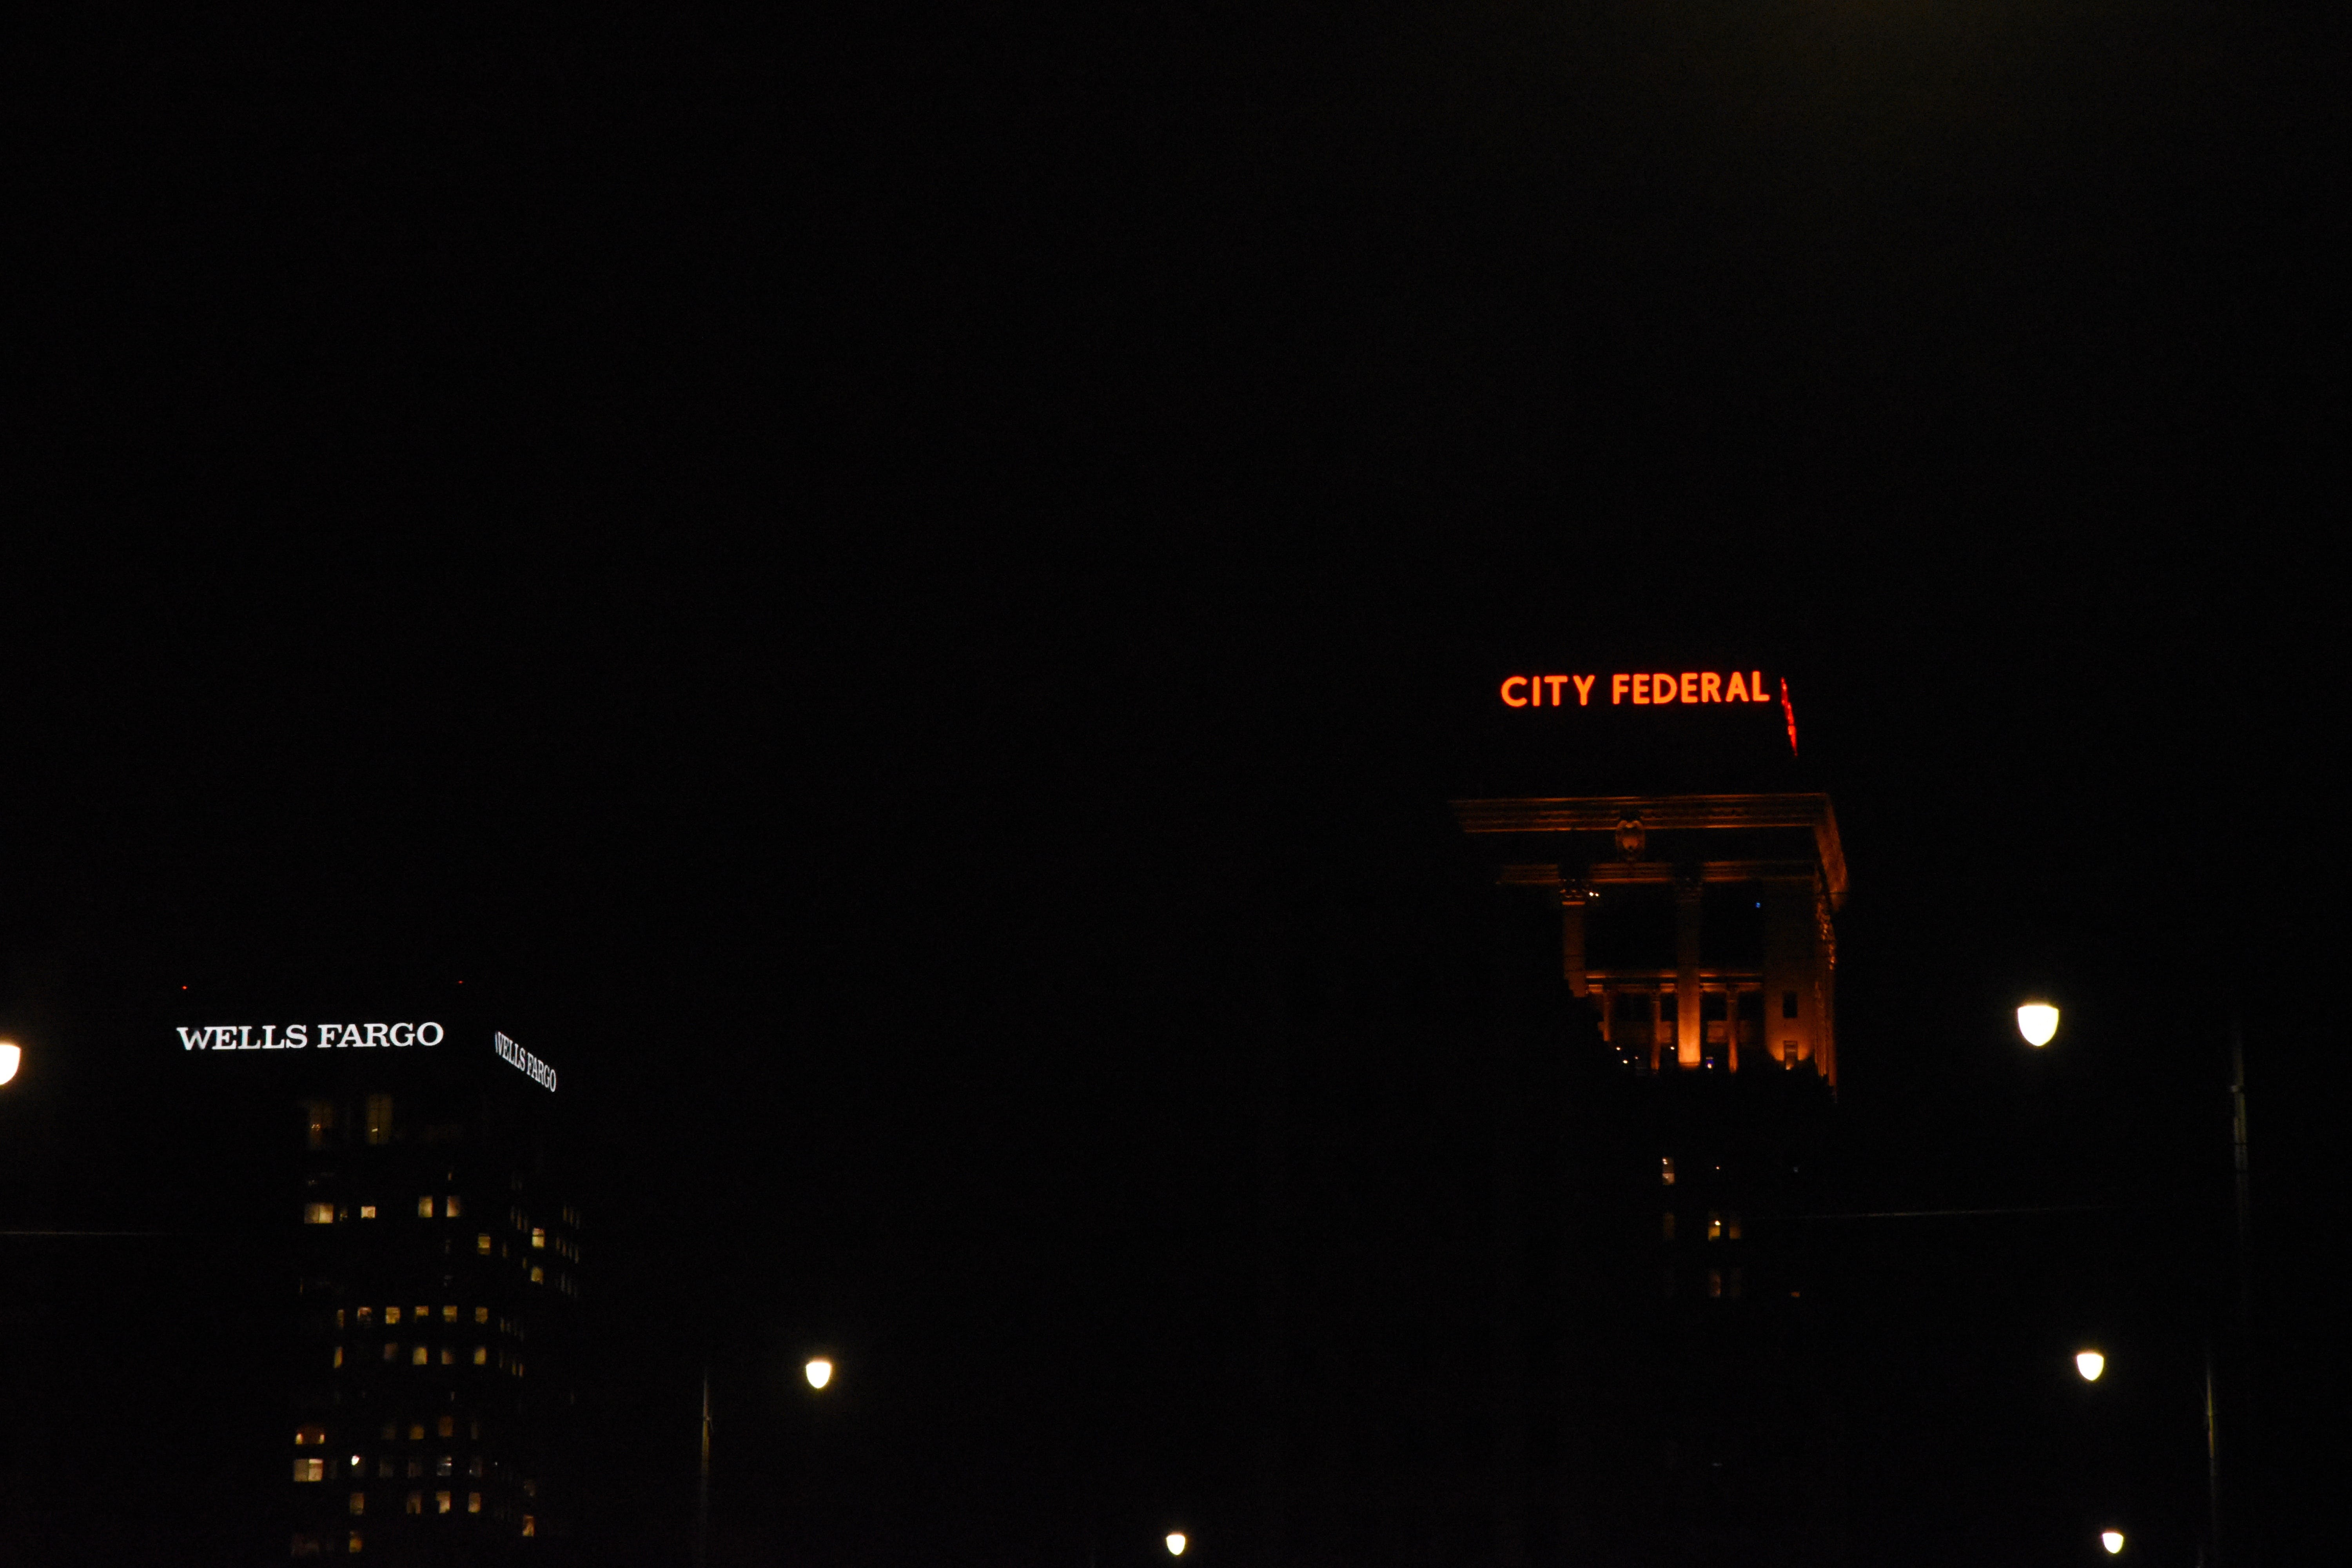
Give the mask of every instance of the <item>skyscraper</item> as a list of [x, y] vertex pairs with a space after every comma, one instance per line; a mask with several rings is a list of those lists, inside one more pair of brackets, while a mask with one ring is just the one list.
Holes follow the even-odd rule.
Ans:
[[542, 1058], [485, 1019], [440, 1006], [175, 1026], [191, 1073], [236, 1078], [247, 1094], [278, 1102], [288, 1155], [284, 1215], [292, 1234], [285, 1471], [292, 1557], [358, 1556], [379, 1563], [449, 1564], [546, 1561], [571, 1530], [576, 1480], [565, 1436], [574, 1412], [583, 1219], [561, 1182], [556, 1134], [561, 1078]]

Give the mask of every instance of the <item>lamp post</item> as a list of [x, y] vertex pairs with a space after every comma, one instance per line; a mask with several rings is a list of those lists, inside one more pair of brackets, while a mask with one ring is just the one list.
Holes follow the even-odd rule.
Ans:
[[[2238, 1328], [2242, 1342], [2252, 1342], [2249, 1173], [2245, 1084], [2242, 1037], [2234, 1020], [2231, 1025], [2229, 1087], [2234, 1190]], [[2224, 1561], [2221, 1524], [2221, 1474], [2218, 1391], [2212, 1342], [2209, 1333], [2203, 1366], [2203, 1422], [2207, 1468], [2209, 1548], [2217, 1565]], [[2021, 1003], [2015, 1011], [2020, 1037], [2038, 1050], [2056, 1037], [2061, 1009], [2038, 994]], [[2097, 1350], [2085, 1348], [2074, 1356], [2077, 1372], [2085, 1383], [2096, 1383], [2105, 1369], [2105, 1357]], [[2108, 1530], [2099, 1537], [2108, 1555], [2120, 1554], [2126, 1539], [2120, 1531]]]

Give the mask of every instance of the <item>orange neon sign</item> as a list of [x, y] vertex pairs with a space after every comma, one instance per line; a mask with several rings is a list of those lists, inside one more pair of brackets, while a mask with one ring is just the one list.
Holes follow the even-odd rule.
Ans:
[[[1767, 687], [1762, 671], [1621, 672], [1610, 675], [1609, 706], [1656, 706], [1733, 703], [1787, 704], [1785, 679], [1777, 695]], [[1565, 693], [1572, 688], [1578, 707], [1590, 707], [1599, 675], [1578, 674], [1513, 675], [1502, 681], [1499, 694], [1504, 704], [1515, 709], [1566, 706]]]

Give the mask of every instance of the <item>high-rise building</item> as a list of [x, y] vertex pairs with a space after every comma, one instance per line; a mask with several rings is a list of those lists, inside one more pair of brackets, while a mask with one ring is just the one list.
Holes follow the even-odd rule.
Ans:
[[569, 1533], [576, 1510], [567, 1434], [576, 1415], [577, 1317], [583, 1274], [583, 1217], [562, 1182], [555, 1136], [560, 1079], [549, 1064], [486, 1019], [439, 1006], [176, 1026], [188, 1069], [278, 1104], [287, 1155], [284, 1217], [293, 1235], [283, 1457], [292, 1557], [356, 1556], [393, 1565], [545, 1562]]
[[[1818, 1207], [1838, 1072], [1835, 920], [1847, 897], [1847, 868], [1828, 795], [1786, 786], [1774, 792], [1549, 795], [1456, 800], [1454, 814], [1504, 896], [1558, 909], [1559, 986], [1570, 997], [1568, 1051], [1597, 1054], [1610, 1070], [1583, 1076], [1538, 1136], [1574, 1142], [1576, 1176], [1562, 1198], [1570, 1290], [1563, 1332], [1609, 1352], [1570, 1378], [1558, 1416], [1588, 1435], [1564, 1478], [1586, 1543], [1617, 1561], [1787, 1563], [1830, 1560], [1838, 1551], [1835, 1437], [1804, 1212]], [[1679, 766], [1652, 775], [1793, 778], [1732, 731], [1720, 736], [1723, 766], [1685, 739]], [[1782, 688], [1768, 719], [1788, 737], [1779, 763], [1793, 762], [1794, 721]], [[1684, 698], [1669, 714], [1660, 698], [1650, 722], [1689, 726], [1708, 717]], [[1655, 676], [1653, 690], [1690, 689], [1691, 679]]]

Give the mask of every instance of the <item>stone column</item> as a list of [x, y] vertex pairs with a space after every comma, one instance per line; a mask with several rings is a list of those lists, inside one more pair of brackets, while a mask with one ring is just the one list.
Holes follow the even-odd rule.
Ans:
[[1585, 908], [1588, 896], [1584, 879], [1571, 872], [1563, 872], [1561, 898], [1563, 974], [1573, 995], [1584, 999], [1590, 993], [1585, 953]]
[[1677, 1026], [1677, 1065], [1696, 1068], [1702, 1061], [1703, 1025], [1701, 1018], [1701, 924], [1703, 873], [1696, 865], [1676, 869], [1675, 883], [1676, 905]]

